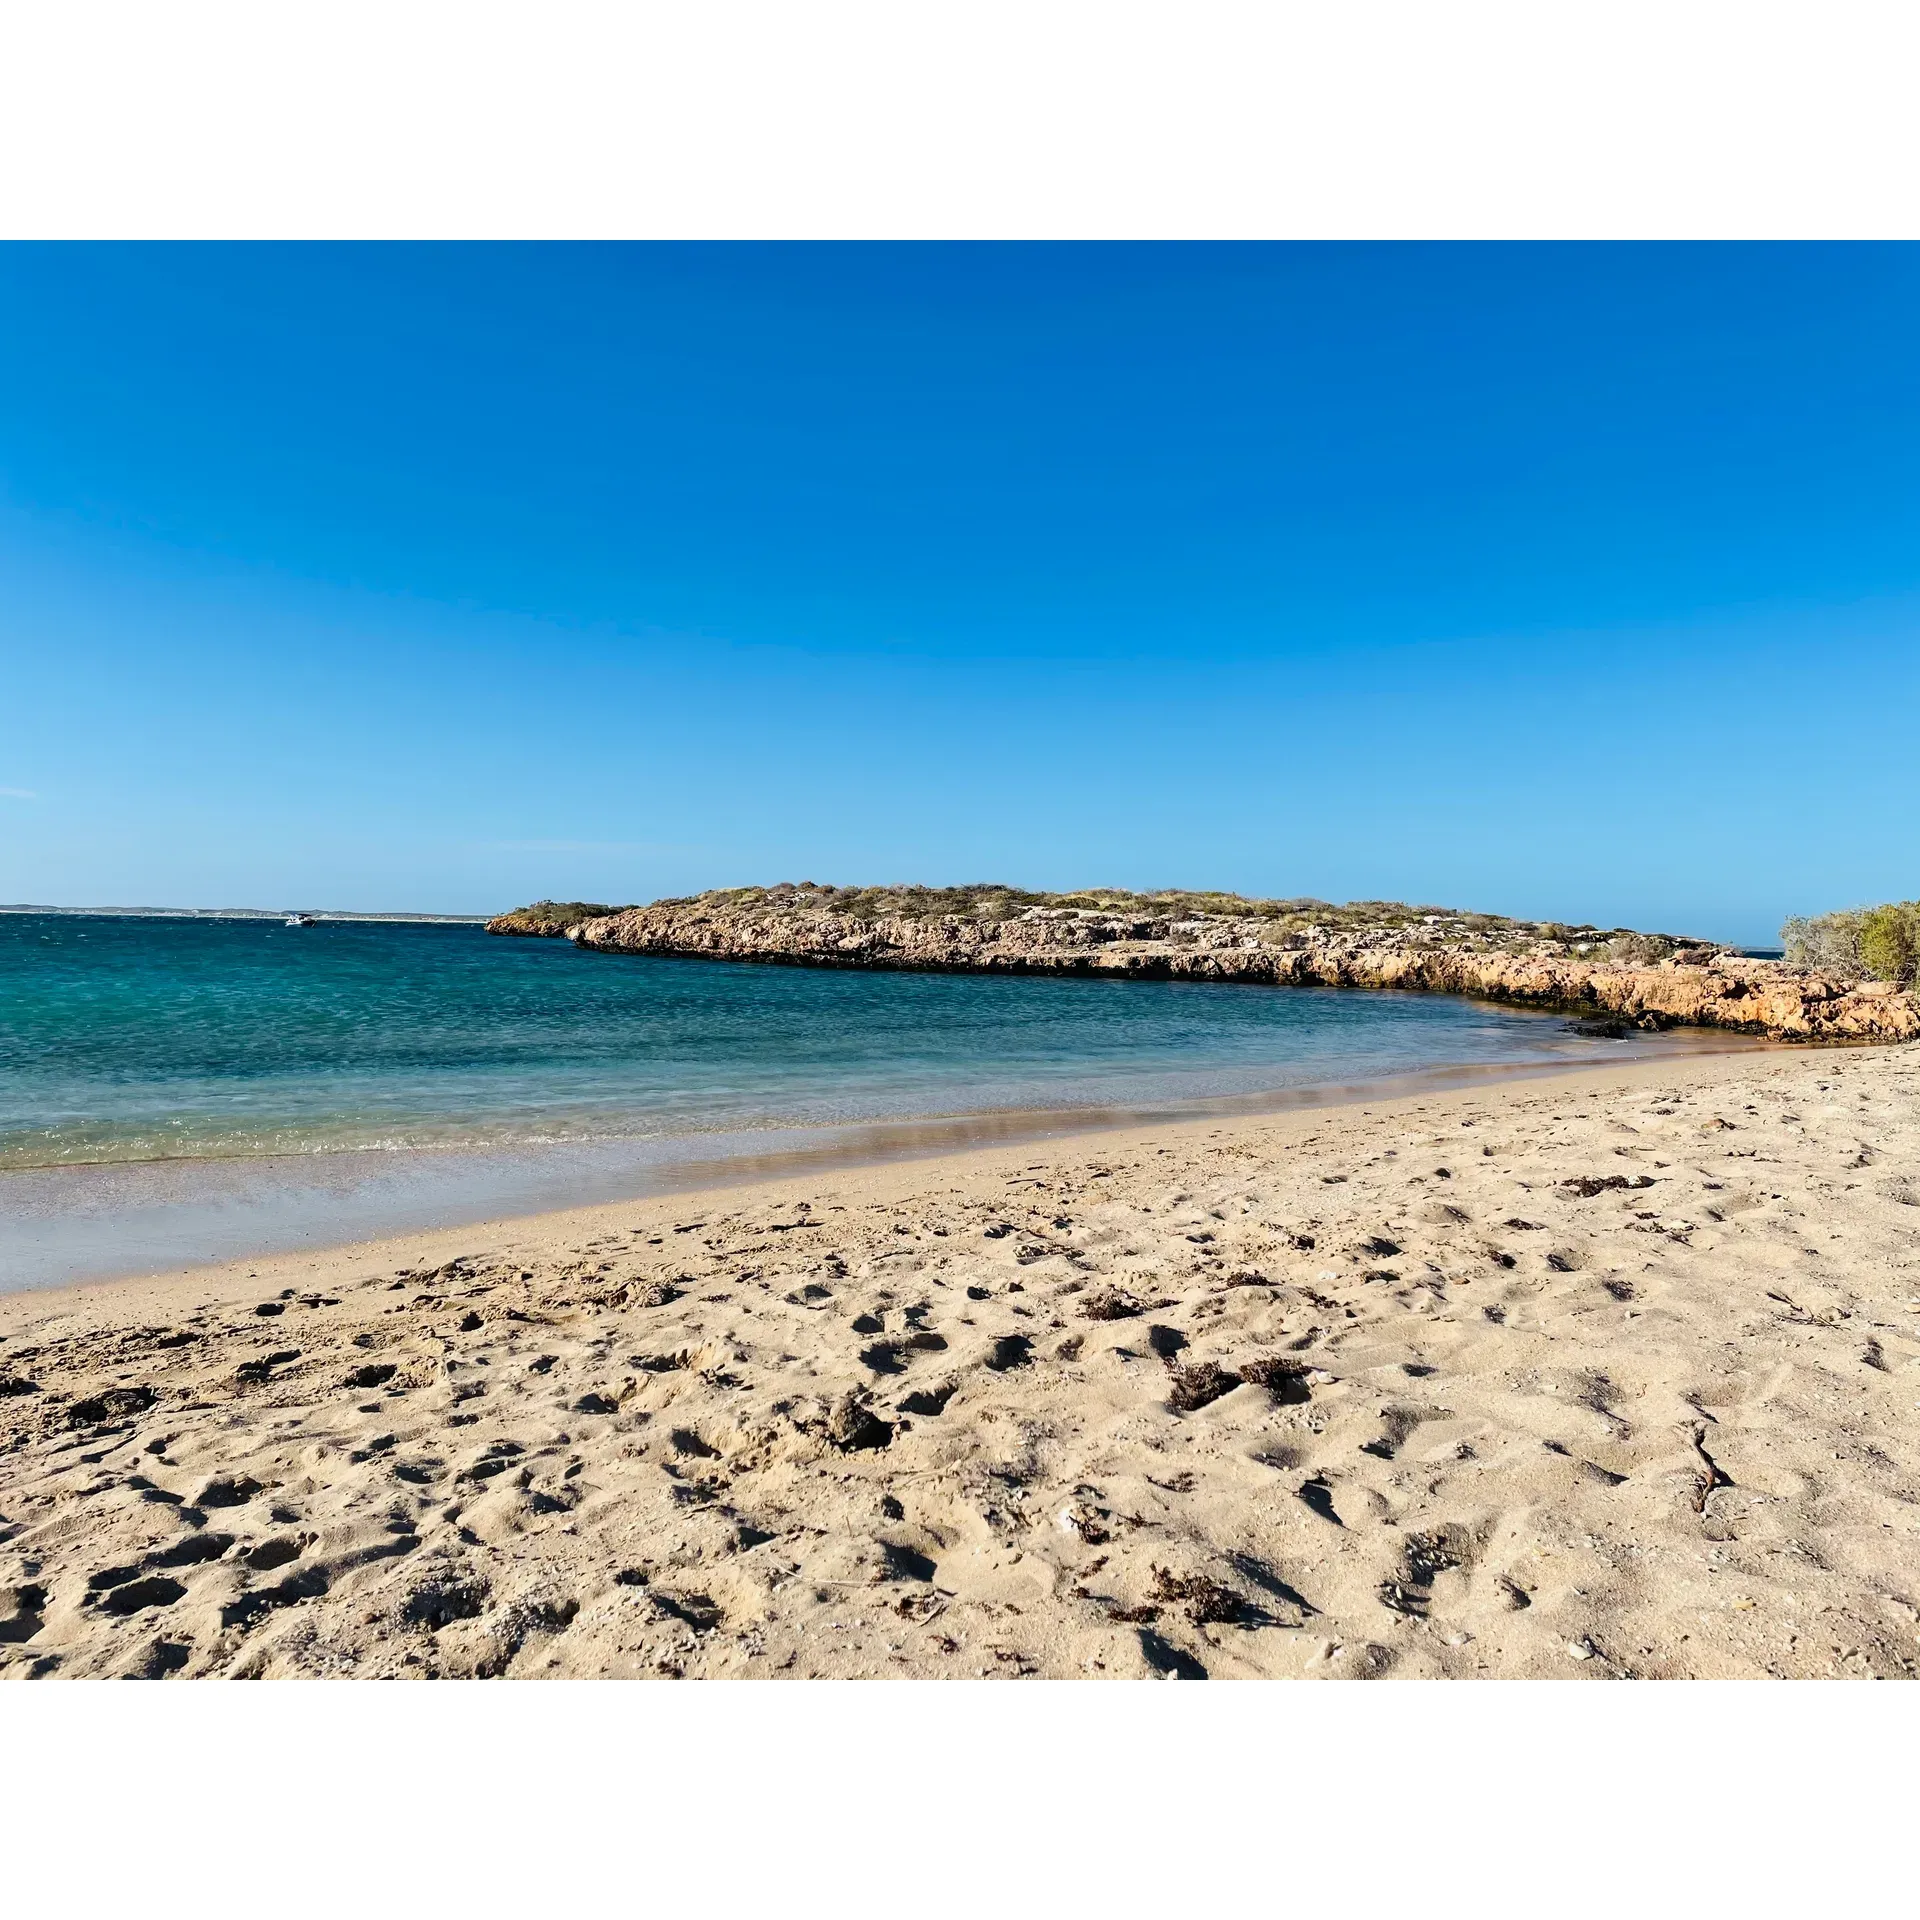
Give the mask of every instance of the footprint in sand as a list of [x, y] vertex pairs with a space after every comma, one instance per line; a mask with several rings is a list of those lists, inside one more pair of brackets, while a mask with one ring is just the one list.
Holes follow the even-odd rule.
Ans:
[[151, 1576], [112, 1586], [101, 1603], [103, 1609], [117, 1615], [128, 1615], [152, 1607], [170, 1606], [185, 1596], [187, 1589], [181, 1582], [164, 1576]]

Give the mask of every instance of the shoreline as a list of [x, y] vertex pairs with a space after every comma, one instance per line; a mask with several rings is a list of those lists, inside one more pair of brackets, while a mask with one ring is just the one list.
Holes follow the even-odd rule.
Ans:
[[[1618, 1070], [1633, 1057], [1451, 1065], [1396, 1075], [1177, 1100], [1051, 1108], [1012, 1108], [807, 1125], [778, 1124], [669, 1135], [600, 1137], [517, 1146], [328, 1149], [301, 1155], [204, 1156], [11, 1167], [0, 1174], [17, 1253], [0, 1267], [0, 1299], [72, 1284], [112, 1284], [144, 1274], [337, 1251], [368, 1239], [498, 1227], [588, 1207], [842, 1173], [1022, 1142], [1059, 1142], [1137, 1128], [1387, 1101], [1453, 1089]], [[1757, 1037], [1694, 1030], [1622, 1044], [1656, 1047], [1658, 1061], [1741, 1054], [1780, 1046]], [[91, 1229], [96, 1252], [44, 1253], [41, 1266], [62, 1260], [70, 1271], [45, 1279], [31, 1277], [35, 1248], [87, 1245], [74, 1214], [109, 1224]], [[134, 1244], [182, 1246], [194, 1239], [212, 1249], [155, 1267], [129, 1251]], [[344, 1234], [329, 1227], [329, 1215], [346, 1221]]]
[[[947, 1163], [970, 1170], [989, 1156], [1047, 1148], [1063, 1155], [1113, 1141], [1131, 1147], [1228, 1125], [1310, 1120], [1325, 1113], [1359, 1112], [1527, 1086], [1584, 1088], [1597, 1076], [1664, 1072], [1670, 1063], [1664, 1060], [1461, 1070], [1461, 1083], [1410, 1087], [1384, 1082], [1369, 1086], [1302, 1091], [1299, 1099], [1239, 1113], [1146, 1114], [1083, 1126], [1078, 1114], [1035, 1111], [1005, 1117], [1035, 1122], [996, 1138], [961, 1138], [948, 1143], [842, 1154], [829, 1146], [769, 1156], [782, 1164], [729, 1178], [713, 1178], [715, 1163], [695, 1163], [685, 1180], [654, 1191], [518, 1213], [448, 1221], [319, 1245], [258, 1251], [164, 1267], [0, 1291], [0, 1338], [17, 1310], [32, 1301], [59, 1311], [59, 1302], [143, 1287], [166, 1292], [204, 1280], [217, 1288], [287, 1277], [316, 1263], [437, 1265], [459, 1256], [443, 1249], [490, 1239], [508, 1247], [566, 1237], [597, 1237], [613, 1220], [639, 1209], [718, 1207], [751, 1196], [779, 1197], [820, 1187], [863, 1184], [874, 1176], [903, 1180], [935, 1175]], [[1768, 1049], [1758, 1040], [1674, 1057], [1673, 1064], [1746, 1057]], [[903, 1129], [971, 1129], [1004, 1116], [896, 1123]]]

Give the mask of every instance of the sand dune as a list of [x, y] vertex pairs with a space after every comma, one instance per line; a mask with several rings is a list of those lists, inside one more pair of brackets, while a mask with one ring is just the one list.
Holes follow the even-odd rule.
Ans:
[[20, 1676], [1614, 1676], [1911, 1675], [1920, 1645], [1920, 1052], [1883, 1050], [1749, 1053], [1276, 1118], [1166, 1127], [624, 1206], [0, 1304], [0, 1673]]

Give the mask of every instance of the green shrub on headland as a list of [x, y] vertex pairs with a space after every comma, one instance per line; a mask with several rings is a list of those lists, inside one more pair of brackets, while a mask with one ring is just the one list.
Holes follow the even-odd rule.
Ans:
[[1920, 944], [1920, 902], [1876, 907], [1864, 916], [1860, 938], [1862, 964], [1874, 978], [1904, 985], [1914, 980], [1916, 949]]
[[1789, 919], [1781, 931], [1787, 963], [1829, 972], [1848, 978], [1871, 978], [1904, 986], [1913, 984], [1920, 966], [1920, 900]]

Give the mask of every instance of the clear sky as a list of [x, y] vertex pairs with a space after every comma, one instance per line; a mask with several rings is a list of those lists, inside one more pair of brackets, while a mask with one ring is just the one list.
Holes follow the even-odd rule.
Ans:
[[540, 895], [621, 900], [778, 878], [1199, 886], [1424, 901], [1767, 941], [1783, 913], [1920, 893], [1920, 261], [1912, 247], [15, 247], [0, 249], [0, 901], [492, 910]]

